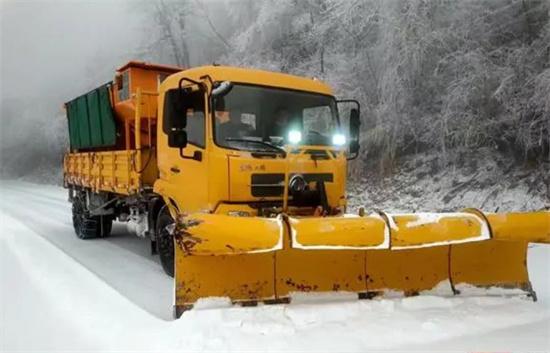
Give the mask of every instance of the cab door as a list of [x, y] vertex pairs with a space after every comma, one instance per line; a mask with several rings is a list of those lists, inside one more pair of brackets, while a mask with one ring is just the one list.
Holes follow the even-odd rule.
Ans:
[[[198, 90], [181, 95], [185, 109], [177, 114], [169, 111], [166, 100], [161, 112], [163, 119], [162, 126], [159, 126], [158, 150], [159, 180], [155, 185], [155, 191], [175, 203], [179, 211], [188, 213], [208, 209], [208, 180], [207, 176], [208, 156], [206, 152], [207, 143], [206, 104], [206, 94], [202, 91]], [[187, 133], [187, 144], [185, 148], [170, 147], [168, 141], [168, 133], [175, 128], [184, 129]], [[185, 120], [184, 113], [188, 121], [182, 127], [181, 122]]]

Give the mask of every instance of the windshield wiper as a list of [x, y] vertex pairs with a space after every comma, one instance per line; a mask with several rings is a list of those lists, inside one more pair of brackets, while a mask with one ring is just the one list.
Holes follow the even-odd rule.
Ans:
[[286, 151], [282, 148], [272, 144], [271, 143], [259, 140], [252, 140], [243, 138], [239, 138], [227, 137], [225, 139], [226, 141], [235, 142], [247, 142], [254, 143], [271, 148], [281, 154], [284, 159], [286, 156]]

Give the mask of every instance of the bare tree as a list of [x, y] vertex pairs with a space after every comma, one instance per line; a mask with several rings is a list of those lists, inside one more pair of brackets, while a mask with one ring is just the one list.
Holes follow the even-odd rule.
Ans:
[[187, 43], [187, 35], [188, 31], [187, 24], [187, 16], [190, 14], [191, 8], [185, 1], [179, 2], [167, 2], [163, 0], [158, 0], [154, 3], [155, 9], [155, 18], [157, 26], [160, 28], [161, 34], [158, 41], [167, 45], [173, 55], [175, 62], [178, 66], [186, 67], [190, 67], [189, 50]]

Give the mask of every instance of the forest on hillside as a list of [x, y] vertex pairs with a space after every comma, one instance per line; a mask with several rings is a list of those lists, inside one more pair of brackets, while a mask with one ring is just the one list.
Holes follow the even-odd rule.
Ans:
[[542, 161], [549, 157], [550, 139], [550, 4], [547, 0], [352, 0], [217, 1], [211, 4], [205, 1], [170, 2], [159, 0], [148, 8], [157, 29], [149, 39], [148, 55], [153, 59], [185, 66], [209, 62], [267, 69], [320, 78], [333, 86], [338, 97], [357, 98], [362, 103], [363, 157], [379, 162], [382, 168], [390, 166], [402, 155], [434, 150], [443, 163], [452, 162], [457, 152], [472, 152], [483, 146], [525, 160]]
[[[471, 154], [481, 148], [539, 165], [550, 162], [550, 2], [546, 0], [281, 0], [274, 1], [236, 0], [193, 0], [179, 1], [155, 0], [129, 3], [127, 14], [140, 19], [139, 41], [127, 41], [125, 51], [107, 59], [99, 57], [90, 58], [86, 79], [66, 79], [64, 84], [74, 83], [72, 98], [110, 79], [118, 64], [131, 59], [179, 65], [185, 67], [214, 63], [266, 69], [319, 78], [332, 85], [338, 97], [359, 99], [362, 109], [362, 163], [355, 163], [351, 173], [360, 174], [367, 161], [374, 163], [377, 170], [390, 172], [403, 156], [420, 153], [434, 154], [441, 165], [456, 163], [458, 155]], [[41, 108], [46, 103], [24, 104], [23, 98], [11, 105], [2, 104], [3, 119], [11, 116], [10, 131], [22, 131], [26, 118], [40, 123], [33, 126], [32, 148], [15, 143], [7, 144], [12, 133], [4, 133], [2, 140], [2, 174], [12, 170], [16, 176], [28, 173], [42, 173], [59, 161], [67, 145], [64, 119], [47, 120], [53, 115], [62, 116], [60, 98], [49, 97], [49, 108]], [[21, 156], [34, 162], [20, 164]]]

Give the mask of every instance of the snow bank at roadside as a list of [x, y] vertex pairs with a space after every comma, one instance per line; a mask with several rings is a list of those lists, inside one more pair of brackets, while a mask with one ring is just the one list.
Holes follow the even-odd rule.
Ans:
[[378, 209], [392, 213], [458, 211], [464, 208], [478, 208], [487, 212], [500, 211], [528, 211], [537, 210], [550, 205], [550, 176], [548, 172], [550, 165], [547, 161], [532, 166], [486, 149], [480, 149], [475, 156], [464, 156], [463, 160], [447, 166], [441, 166], [437, 155], [424, 153], [403, 157], [399, 160], [392, 176], [380, 176], [375, 166], [370, 166], [350, 164], [350, 168], [354, 169], [353, 175], [357, 177], [351, 179], [348, 186], [349, 210], [354, 213], [358, 207], [363, 207], [367, 210]]
[[[503, 329], [518, 325], [550, 321], [549, 303], [535, 303], [515, 297], [448, 297], [426, 296], [359, 301], [341, 296], [306, 296], [292, 304], [251, 308], [232, 307], [222, 299], [208, 299], [201, 302], [202, 309], [186, 312], [179, 321], [165, 321], [147, 312], [130, 301], [72, 258], [32, 231], [18, 220], [1, 212], [0, 217], [1, 266], [2, 350], [109, 350], [142, 351], [176, 350], [239, 351], [247, 350], [262, 351], [286, 350], [301, 351], [363, 351], [367, 349], [410, 348], [410, 344], [423, 344], [470, 335], [483, 335], [497, 329]], [[535, 247], [532, 255], [541, 263], [548, 263], [550, 247]], [[509, 350], [515, 347], [493, 347]], [[527, 348], [522, 345], [515, 348]]]

